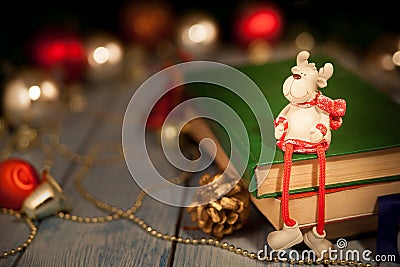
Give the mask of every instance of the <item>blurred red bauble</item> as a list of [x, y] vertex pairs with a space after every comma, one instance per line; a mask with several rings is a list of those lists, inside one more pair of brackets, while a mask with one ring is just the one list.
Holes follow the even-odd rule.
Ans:
[[85, 53], [84, 45], [81, 39], [76, 34], [71, 31], [60, 29], [48, 28], [50, 29], [44, 29], [38, 32], [30, 43], [28, 49], [32, 59], [37, 65], [51, 71], [57, 79], [63, 82], [72, 82], [79, 81], [84, 76], [87, 65], [87, 59]]
[[9, 159], [0, 163], [0, 207], [14, 209], [18, 210], [20, 209], [25, 198], [30, 195], [40, 182], [39, 177], [34, 167], [29, 163], [23, 160], [19, 159]]
[[[146, 125], [147, 129], [156, 130], [160, 130], [167, 117], [172, 110], [179, 104], [184, 100], [184, 86], [182, 85], [174, 88], [161, 97], [155, 105], [149, 115]], [[180, 63], [191, 61], [193, 56], [184, 50], [178, 48], [172, 51], [165, 59], [164, 63], [161, 67], [161, 69], [164, 69]], [[170, 71], [170, 81], [168, 81], [166, 85], [166, 90], [170, 84], [174, 84], [183, 83], [182, 73], [174, 71]]]
[[172, 13], [170, 7], [165, 2], [157, 1], [142, 1], [140, 2], [133, 2], [128, 4], [123, 8], [121, 16], [121, 26], [124, 36], [130, 41], [137, 42], [148, 47], [154, 47], [159, 41], [170, 38], [172, 34], [171, 30], [173, 29], [172, 24]]
[[259, 39], [272, 42], [276, 40], [279, 36], [282, 30], [282, 26], [283, 18], [279, 10], [275, 7], [271, 5], [261, 5], [259, 6], [250, 6], [245, 8], [240, 11], [235, 29], [237, 37], [241, 43], [248, 44], [253, 41]]

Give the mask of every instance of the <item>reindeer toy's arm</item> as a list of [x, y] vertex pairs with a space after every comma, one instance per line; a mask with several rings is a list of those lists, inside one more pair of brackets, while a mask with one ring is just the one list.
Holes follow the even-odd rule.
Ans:
[[329, 127], [329, 115], [327, 112], [321, 111], [319, 120], [318, 124], [314, 127], [310, 129], [310, 140], [315, 143], [321, 142], [320, 141], [324, 138], [329, 140], [326, 141], [330, 142]]
[[290, 109], [291, 104], [289, 103], [286, 107], [282, 109], [278, 116], [275, 120], [274, 122], [275, 126], [275, 138], [279, 140], [280, 139], [282, 138], [284, 134], [287, 130], [288, 126], [287, 117], [287, 115]]

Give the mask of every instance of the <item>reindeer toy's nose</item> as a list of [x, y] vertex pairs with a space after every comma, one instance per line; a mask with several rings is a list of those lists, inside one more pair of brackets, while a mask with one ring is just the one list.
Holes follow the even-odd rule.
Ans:
[[301, 79], [301, 75], [297, 74], [293, 74], [294, 79]]

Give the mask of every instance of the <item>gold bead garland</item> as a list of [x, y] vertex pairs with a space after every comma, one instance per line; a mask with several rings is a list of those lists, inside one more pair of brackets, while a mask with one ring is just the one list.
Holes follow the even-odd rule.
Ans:
[[[78, 190], [82, 195], [83, 197], [96, 206], [106, 211], [115, 213], [112, 215], [107, 216], [109, 220], [120, 218], [125, 218], [131, 221], [140, 227], [145, 231], [156, 238], [188, 245], [205, 245], [214, 246], [221, 249], [226, 250], [245, 257], [269, 263], [289, 263], [292, 265], [316, 264], [317, 265], [336, 265], [339, 263], [335, 260], [324, 259], [323, 261], [309, 261], [272, 257], [265, 257], [265, 260], [260, 260], [255, 252], [249, 252], [249, 251], [214, 238], [201, 238], [197, 239], [180, 237], [163, 233], [153, 228], [142, 219], [134, 214], [138, 211], [147, 195], [144, 191], [140, 191], [133, 206], [129, 209], [125, 211], [117, 207], [108, 204], [96, 198], [87, 191], [82, 185], [82, 181], [85, 175], [89, 170], [88, 165], [87, 167], [83, 166], [83, 167], [77, 176], [76, 183]], [[373, 266], [369, 263], [346, 261], [341, 261], [340, 264], [349, 266], [356, 265], [359, 267], [371, 267]], [[178, 176], [170, 181], [172, 182], [181, 183], [190, 177], [190, 173], [183, 172]], [[232, 189], [228, 194], [233, 194], [234, 195], [238, 192], [242, 192], [243, 190]], [[207, 182], [209, 178], [207, 174], [201, 178], [203, 179], [201, 183]], [[242, 180], [237, 184], [242, 187]], [[87, 160], [86, 163], [91, 162], [95, 162], [92, 160]], [[61, 212], [57, 216], [62, 217]], [[76, 221], [80, 221], [77, 218]], [[82, 222], [87, 222], [83, 220]]]
[[[181, 237], [163, 233], [155, 229], [135, 214], [140, 209], [147, 194], [143, 191], [140, 191], [132, 207], [126, 210], [111, 205], [96, 198], [83, 187], [83, 180], [85, 176], [89, 171], [92, 165], [99, 164], [107, 164], [114, 163], [121, 159], [121, 144], [113, 144], [97, 145], [90, 151], [88, 155], [83, 155], [73, 152], [66, 146], [60, 143], [58, 138], [53, 139], [50, 146], [40, 139], [36, 137], [31, 140], [40, 145], [47, 158], [44, 164], [48, 170], [51, 168], [53, 156], [51, 147], [59, 153], [76, 163], [82, 164], [75, 181], [78, 192], [89, 202], [95, 206], [110, 213], [108, 215], [95, 217], [81, 216], [63, 212], [59, 212], [56, 217], [80, 223], [103, 223], [112, 221], [118, 219], [128, 219], [137, 225], [149, 234], [156, 238], [188, 245], [207, 245], [216, 247], [251, 259], [260, 260], [255, 252], [249, 252], [249, 251], [220, 240], [224, 235], [228, 235], [241, 228], [248, 217], [249, 213], [249, 194], [244, 184], [241, 180], [227, 195], [216, 201], [200, 207], [196, 206], [187, 209], [193, 219], [196, 213], [195, 222], [199, 209], [201, 215], [202, 223], [204, 232], [215, 237], [201, 238], [197, 239]], [[284, 263], [294, 265], [308, 265], [313, 264], [322, 265], [344, 265], [364, 267], [371, 267], [372, 265], [368, 263], [349, 261], [341, 261], [325, 259], [321, 261], [287, 259], [267, 256], [263, 261], [269, 263]], [[31, 219], [16, 211], [11, 209], [1, 208], [0, 213], [12, 215], [19, 219], [23, 219], [30, 229], [30, 233], [27, 239], [15, 249], [8, 250], [0, 254], [2, 259], [16, 254], [23, 251], [31, 244], [37, 233], [37, 228]], [[97, 154], [110, 148], [118, 150], [119, 155], [105, 159], [98, 159]], [[218, 175], [213, 176], [206, 174], [200, 178], [199, 185], [204, 185], [218, 179]], [[182, 172], [182, 174], [171, 180], [171, 182], [180, 183], [187, 180], [191, 175], [190, 173]], [[210, 219], [212, 223], [211, 230], [205, 227], [209, 222]], [[10, 147], [6, 145], [6, 149], [2, 154], [7, 155]], [[29, 141], [29, 147], [33, 143]], [[218, 226], [215, 231], [214, 226]], [[26, 133], [32, 133], [30, 130]], [[207, 218], [203, 217], [205, 213]]]
[[[37, 233], [37, 228], [30, 218], [26, 217], [23, 217], [24, 221], [28, 226], [30, 230], [30, 233], [27, 239], [20, 245], [15, 249], [11, 249], [7, 251], [2, 252], [1, 254], [1, 258], [5, 258], [9, 256], [14, 255], [19, 252], [21, 252], [24, 250], [31, 244]], [[18, 220], [22, 218], [21, 214], [17, 211], [12, 209], [2, 208], [0, 210], [1, 213], [15, 216]]]

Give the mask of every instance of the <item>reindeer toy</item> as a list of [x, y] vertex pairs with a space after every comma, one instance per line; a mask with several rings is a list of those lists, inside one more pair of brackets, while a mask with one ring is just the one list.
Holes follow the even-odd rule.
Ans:
[[[319, 88], [327, 87], [327, 82], [334, 72], [332, 63], [327, 63], [317, 71], [314, 63], [309, 63], [308, 59], [310, 55], [307, 51], [301, 51], [297, 56], [297, 65], [291, 69], [292, 75], [285, 80], [283, 86], [283, 94], [290, 102], [280, 113], [275, 120], [275, 136], [277, 140], [277, 146], [284, 151], [284, 173], [282, 190], [281, 213], [284, 225], [282, 230], [272, 232], [267, 236], [267, 241], [271, 248], [277, 250], [283, 250], [303, 241], [312, 249], [318, 257], [322, 256], [324, 250], [328, 251], [333, 244], [325, 238], [326, 234], [324, 229], [325, 217], [325, 152], [331, 143], [331, 131], [339, 128], [342, 123], [342, 117], [346, 111], [346, 102], [342, 99], [333, 100], [321, 94]], [[317, 226], [303, 236], [296, 221], [290, 217], [288, 204], [289, 194], [289, 184], [293, 153], [316, 153], [319, 161], [319, 182], [318, 207], [318, 217]]]

